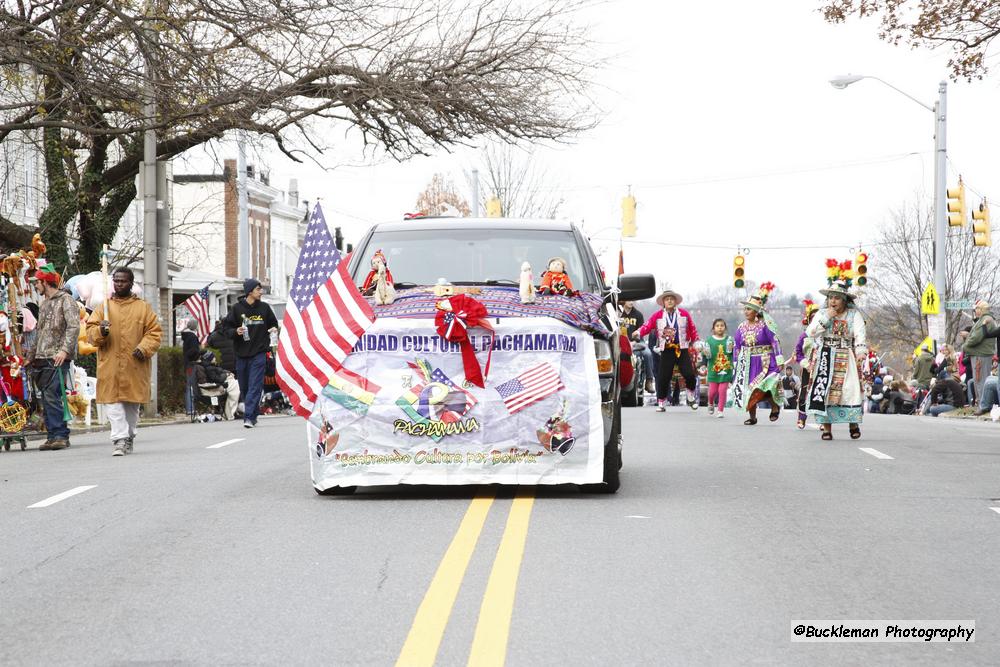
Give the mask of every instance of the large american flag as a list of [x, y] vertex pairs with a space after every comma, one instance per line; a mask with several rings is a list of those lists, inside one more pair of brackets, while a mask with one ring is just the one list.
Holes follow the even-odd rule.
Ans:
[[277, 379], [280, 387], [298, 414], [306, 418], [312, 413], [316, 398], [353, 348], [358, 339], [374, 320], [374, 313], [348, 275], [346, 258], [336, 249], [319, 204], [317, 204], [309, 222], [282, 323], [277, 354]]
[[512, 379], [497, 386], [496, 390], [503, 400], [509, 413], [513, 414], [526, 407], [564, 388], [558, 372], [550, 363], [544, 362], [531, 368]]
[[200, 343], [204, 344], [211, 331], [208, 307], [208, 300], [209, 284], [197, 291], [183, 303], [183, 304], [197, 322], [197, 335]]

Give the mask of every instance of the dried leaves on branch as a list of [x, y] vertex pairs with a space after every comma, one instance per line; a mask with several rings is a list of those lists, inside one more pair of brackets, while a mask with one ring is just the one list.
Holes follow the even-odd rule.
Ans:
[[877, 17], [880, 21], [879, 38], [896, 45], [904, 42], [915, 47], [945, 47], [951, 49], [952, 54], [948, 62], [953, 78], [982, 79], [989, 69], [987, 61], [993, 41], [1000, 33], [1000, 4], [992, 0], [824, 0], [822, 11], [827, 21], [839, 24], [851, 17]]
[[[589, 73], [595, 64], [583, 31], [572, 26], [577, 1], [512, 2], [501, 0], [455, 2], [324, 0], [175, 0], [138, 3], [44, 0], [34, 3], [0, 4], [0, 143], [15, 131], [44, 131], [51, 201], [62, 207], [53, 228], [76, 216], [82, 253], [86, 256], [113, 236], [124, 205], [135, 195], [133, 182], [142, 154], [142, 131], [156, 129], [158, 159], [166, 159], [237, 129], [267, 136], [292, 159], [321, 156], [348, 128], [359, 132], [366, 145], [403, 158], [489, 134], [508, 141], [563, 140], [594, 123], [587, 96]], [[144, 113], [149, 89], [154, 92], [156, 115]]]

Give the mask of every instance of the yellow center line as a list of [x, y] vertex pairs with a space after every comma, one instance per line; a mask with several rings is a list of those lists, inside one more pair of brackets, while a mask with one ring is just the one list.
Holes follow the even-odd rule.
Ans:
[[533, 488], [525, 489], [521, 487], [513, 501], [506, 525], [489, 578], [482, 603], [468, 662], [469, 667], [503, 666], [505, 662], [510, 626], [518, 578], [534, 499]]
[[440, 564], [422, 601], [396, 663], [396, 667], [429, 667], [433, 665], [458, 592], [494, 498], [491, 496], [476, 496], [471, 502], [459, 527]]

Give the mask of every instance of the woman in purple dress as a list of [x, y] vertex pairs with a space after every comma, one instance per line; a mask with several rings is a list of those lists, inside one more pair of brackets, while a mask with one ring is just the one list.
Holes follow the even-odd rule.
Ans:
[[737, 408], [745, 410], [750, 416], [743, 423], [751, 426], [757, 423], [756, 412], [758, 403], [765, 401], [770, 404], [770, 421], [777, 421], [782, 401], [780, 378], [781, 357], [780, 344], [776, 333], [769, 324], [764, 309], [768, 295], [773, 285], [764, 282], [758, 294], [742, 302], [746, 319], [736, 330], [734, 338], [738, 356], [733, 384], [733, 403]]

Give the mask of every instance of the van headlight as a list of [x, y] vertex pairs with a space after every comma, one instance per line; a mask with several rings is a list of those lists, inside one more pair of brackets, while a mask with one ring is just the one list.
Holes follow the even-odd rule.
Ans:
[[596, 358], [599, 375], [612, 375], [614, 371], [614, 367], [612, 355], [612, 349], [609, 342], [601, 339], [594, 339]]

